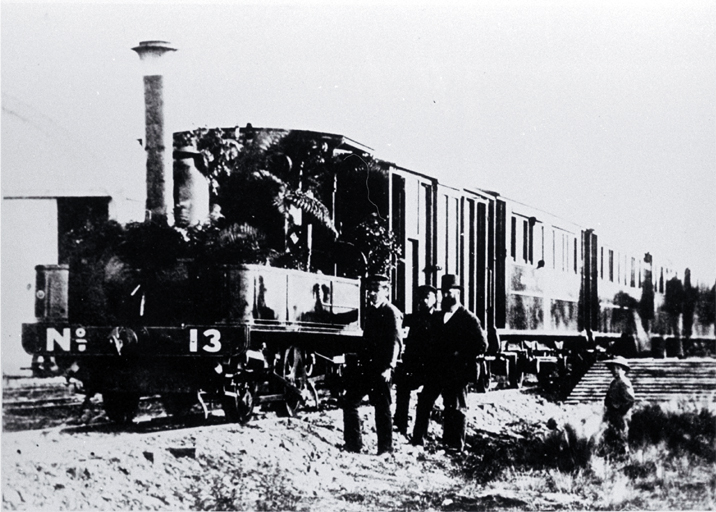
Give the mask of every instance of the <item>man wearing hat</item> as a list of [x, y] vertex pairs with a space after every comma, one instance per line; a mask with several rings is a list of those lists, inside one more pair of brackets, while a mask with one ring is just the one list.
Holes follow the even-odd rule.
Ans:
[[441, 284], [442, 300], [441, 304], [442, 314], [438, 315], [436, 334], [436, 350], [433, 358], [434, 364], [431, 374], [419, 396], [412, 442], [416, 445], [422, 445], [428, 429], [430, 413], [437, 397], [442, 395], [444, 408], [443, 429], [443, 442], [448, 448], [460, 451], [464, 448], [466, 429], [466, 411], [467, 384], [475, 379], [477, 355], [486, 351], [487, 347], [486, 337], [478, 318], [462, 306], [461, 301], [462, 288], [456, 275], [447, 274], [442, 277]]
[[422, 285], [417, 288], [416, 294], [417, 302], [416, 311], [406, 317], [405, 326], [409, 328], [401, 361], [398, 366], [395, 377], [396, 389], [396, 406], [394, 418], [394, 423], [400, 433], [407, 435], [411, 391], [425, 384], [426, 370], [431, 363], [435, 325], [435, 308], [437, 300], [437, 289], [430, 285]]
[[378, 441], [378, 455], [392, 451], [392, 436], [391, 397], [392, 372], [396, 365], [402, 344], [402, 313], [389, 302], [389, 281], [386, 276], [374, 275], [367, 278], [367, 307], [361, 348], [358, 354], [359, 371], [347, 384], [343, 407], [345, 450], [359, 453], [362, 448], [361, 425], [358, 408], [363, 398], [368, 394], [375, 409], [375, 418]]
[[605, 362], [614, 377], [605, 396], [605, 407], [604, 420], [607, 424], [607, 428], [604, 434], [604, 445], [613, 454], [619, 456], [625, 455], [628, 451], [628, 423], [631, 409], [635, 401], [635, 394], [631, 383], [626, 375], [630, 370], [630, 366], [627, 360], [621, 355]]

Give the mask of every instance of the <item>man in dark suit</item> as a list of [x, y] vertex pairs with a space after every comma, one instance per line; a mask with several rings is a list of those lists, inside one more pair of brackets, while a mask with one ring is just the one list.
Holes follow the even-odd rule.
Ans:
[[376, 275], [368, 277], [367, 292], [368, 304], [363, 332], [363, 341], [358, 357], [358, 368], [353, 370], [352, 378], [348, 379], [343, 406], [345, 450], [359, 453], [362, 448], [361, 425], [358, 408], [364, 396], [369, 395], [371, 403], [375, 409], [375, 418], [378, 441], [378, 454], [392, 452], [392, 436], [391, 397], [392, 373], [396, 365], [402, 344], [402, 313], [389, 302], [389, 282], [387, 277]]
[[462, 288], [456, 275], [447, 274], [442, 277], [441, 285], [442, 299], [442, 322], [438, 322], [436, 337], [436, 350], [433, 356], [434, 367], [418, 399], [415, 424], [411, 443], [415, 445], [422, 445], [427, 434], [430, 413], [437, 397], [442, 395], [444, 408], [443, 429], [443, 443], [447, 448], [459, 451], [464, 449], [466, 430], [466, 409], [467, 385], [476, 378], [476, 357], [487, 350], [487, 339], [478, 318], [462, 306], [461, 301]]
[[416, 292], [417, 304], [416, 311], [410, 315], [406, 315], [405, 326], [409, 328], [401, 361], [398, 366], [395, 377], [396, 391], [396, 405], [394, 419], [394, 423], [400, 433], [407, 436], [411, 392], [424, 384], [426, 371], [432, 364], [431, 360], [434, 342], [435, 320], [437, 316], [435, 309], [437, 298], [437, 289], [430, 285], [423, 285], [418, 287]]

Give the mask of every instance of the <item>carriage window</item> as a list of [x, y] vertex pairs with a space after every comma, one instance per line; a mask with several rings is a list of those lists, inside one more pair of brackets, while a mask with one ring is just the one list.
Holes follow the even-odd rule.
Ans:
[[448, 259], [446, 268], [446, 272], [458, 273], [460, 261], [460, 237], [459, 233], [460, 227], [459, 221], [460, 217], [460, 203], [458, 198], [450, 197], [448, 200], [449, 211], [448, 218], [448, 242], [449, 246], [446, 256]]
[[643, 283], [642, 268], [641, 262], [638, 262], [637, 265], [637, 269], [638, 285], [641, 289]]
[[529, 229], [527, 220], [523, 220], [522, 225], [522, 257], [523, 261], [528, 262], [529, 260], [528, 248], [529, 242]]
[[513, 260], [516, 260], [516, 248], [517, 232], [516, 234], [517, 226], [517, 221], [516, 217], [512, 216], [511, 221], [511, 256]]
[[455, 256], [454, 260], [455, 264], [455, 270], [457, 273], [461, 273], [462, 265], [462, 255], [461, 251], [462, 237], [461, 233], [462, 205], [461, 199], [455, 198], [453, 203], [454, 207], [454, 212], [455, 224], [454, 228], [455, 240], [454, 239]]
[[614, 281], [614, 254], [613, 250], [609, 250], [608, 252], [609, 258], [609, 281], [612, 282]]
[[604, 248], [600, 246], [600, 278], [604, 280]]
[[541, 226], [541, 258], [540, 258], [544, 263], [545, 255], [545, 231], [544, 226]]
[[575, 275], [578, 271], [578, 247], [577, 240], [576, 236], [573, 240], [574, 244], [574, 252], [573, 250], [574, 256], [574, 265], [573, 267]]
[[636, 265], [635, 258], [631, 257], [630, 276], [630, 286], [635, 288], [636, 284]]

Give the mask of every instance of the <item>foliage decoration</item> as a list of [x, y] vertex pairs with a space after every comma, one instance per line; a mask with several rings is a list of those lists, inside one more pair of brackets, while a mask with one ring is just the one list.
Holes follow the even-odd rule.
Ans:
[[387, 221], [376, 214], [366, 219], [358, 213], [374, 204], [371, 198], [358, 193], [354, 207], [341, 207], [346, 213], [340, 236], [335, 224], [337, 175], [353, 177], [347, 182], [359, 184], [380, 170], [378, 162], [368, 156], [334, 151], [340, 140], [311, 132], [265, 129], [255, 129], [249, 125], [244, 128], [205, 128], [174, 134], [174, 144], [177, 151], [197, 150], [199, 154], [197, 168], [210, 180], [212, 213], [207, 224], [178, 228], [152, 223], [131, 223], [123, 226], [115, 222], [83, 232], [77, 231], [67, 241], [74, 251], [100, 258], [104, 254], [121, 259], [125, 264], [144, 272], [154, 272], [170, 267], [179, 259], [192, 259], [207, 265], [216, 264], [260, 263], [309, 270], [326, 266], [326, 255], [338, 240], [357, 248], [363, 255], [367, 272], [389, 273], [400, 253], [399, 243], [389, 229]]
[[275, 256], [275, 252], [265, 245], [263, 234], [253, 227], [246, 224], [234, 224], [224, 227], [220, 227], [214, 224], [193, 226], [186, 231], [185, 238], [188, 248], [188, 253], [197, 263], [209, 266], [216, 264], [265, 264]]
[[186, 245], [181, 234], [178, 230], [168, 226], [152, 222], [128, 223], [124, 229], [125, 236], [123, 241], [118, 248], [117, 255], [131, 266], [135, 268], [150, 271], [170, 267], [179, 259], [187, 256]]
[[63, 249], [61, 253], [66, 254], [70, 263], [74, 262], [94, 260], [100, 258], [108, 252], [115, 252], [125, 237], [125, 229], [118, 221], [110, 220], [103, 223], [88, 223], [76, 229], [71, 230], [62, 237], [59, 242]]
[[389, 275], [396, 263], [397, 259], [402, 256], [401, 246], [395, 234], [389, 229], [387, 220], [374, 213], [356, 227], [351, 237], [353, 243], [362, 253], [366, 261], [366, 273]]
[[[295, 257], [281, 259], [299, 267], [304, 266], [295, 256], [308, 253], [303, 227], [309, 223], [328, 234], [332, 240], [338, 236], [330, 210], [325, 206], [327, 183], [333, 183], [335, 169], [327, 146], [312, 139], [316, 135], [282, 130], [255, 130], [249, 124], [245, 129], [233, 128], [200, 129], [175, 135], [175, 145], [195, 146], [202, 156], [203, 161], [202, 170], [210, 180], [213, 200], [228, 225], [247, 226], [261, 234], [260, 239], [276, 253], [292, 252]], [[287, 238], [298, 235], [298, 239], [291, 244]], [[257, 254], [259, 260], [264, 256]]]
[[174, 264], [177, 260], [188, 256], [186, 243], [178, 230], [168, 226], [150, 222], [133, 222], [123, 225], [113, 220], [100, 223], [88, 224], [78, 229], [68, 232], [62, 241], [71, 263], [84, 263], [117, 257], [134, 268], [150, 271], [168, 267]]

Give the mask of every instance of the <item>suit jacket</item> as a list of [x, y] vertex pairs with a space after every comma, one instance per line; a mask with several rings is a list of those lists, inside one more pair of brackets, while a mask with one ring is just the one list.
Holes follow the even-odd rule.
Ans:
[[435, 342], [435, 334], [437, 325], [437, 320], [442, 320], [442, 316], [436, 312], [417, 312], [406, 316], [405, 322], [405, 326], [410, 328], [408, 334], [405, 340], [402, 358], [403, 363], [408, 371], [421, 371], [426, 367], [432, 364], [432, 360]]
[[[467, 383], [475, 373], [475, 360], [478, 355], [487, 352], [487, 339], [479, 319], [461, 305], [448, 321], [438, 328], [436, 348], [439, 352], [436, 357], [440, 371], [447, 380], [458, 380]], [[443, 321], [445, 313], [441, 313], [440, 320]]]
[[366, 313], [366, 318], [363, 333], [363, 340], [362, 349], [359, 354], [360, 361], [367, 371], [377, 373], [381, 373], [390, 367], [394, 357], [398, 354], [402, 346], [402, 314], [396, 307], [388, 302], [377, 308], [369, 307]]

